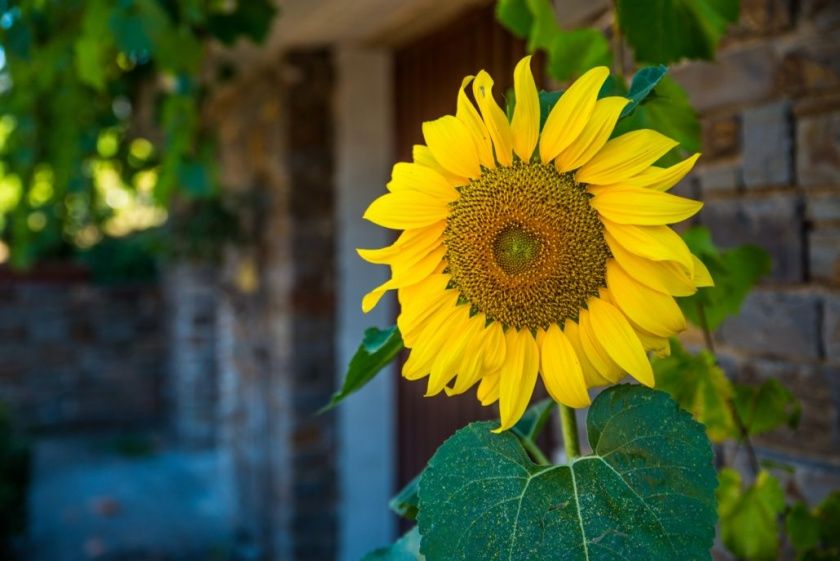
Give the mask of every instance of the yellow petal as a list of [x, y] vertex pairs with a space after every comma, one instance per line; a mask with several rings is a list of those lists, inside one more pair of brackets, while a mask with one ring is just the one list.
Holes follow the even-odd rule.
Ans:
[[422, 126], [423, 134], [427, 144], [437, 162], [446, 169], [457, 175], [470, 178], [477, 178], [481, 173], [477, 151], [469, 131], [465, 125], [454, 116], [447, 115], [433, 121], [424, 122]]
[[483, 120], [493, 142], [496, 160], [503, 166], [510, 166], [512, 162], [512, 154], [513, 140], [510, 125], [505, 114], [498, 105], [493, 97], [492, 89], [494, 82], [488, 73], [482, 69], [478, 74], [473, 82], [473, 93], [482, 115]]
[[470, 181], [466, 177], [460, 176], [449, 171], [442, 167], [434, 158], [430, 149], [424, 145], [414, 145], [412, 152], [412, 159], [417, 163], [433, 169], [446, 178], [454, 186], [465, 185]]
[[500, 371], [497, 370], [484, 376], [479, 385], [477, 392], [477, 398], [484, 407], [496, 402], [499, 398], [500, 392]]
[[415, 284], [400, 288], [398, 292], [398, 297], [401, 309], [396, 321], [405, 343], [408, 348], [413, 348], [419, 336], [432, 315], [441, 307], [454, 308], [458, 295], [456, 290], [445, 290], [450, 278], [449, 275], [435, 274]]
[[614, 260], [610, 260], [607, 264], [607, 286], [612, 294], [617, 305], [632, 323], [654, 335], [662, 337], [670, 337], [685, 329], [685, 320], [681, 311], [672, 297], [652, 289], [636, 281], [622, 269], [620, 265]]
[[417, 283], [433, 274], [445, 255], [446, 249], [443, 245], [432, 252], [422, 256], [415, 262], [408, 264], [400, 268], [392, 265], [392, 278], [365, 295], [362, 300], [362, 309], [365, 314], [371, 311], [379, 302], [386, 292]]
[[623, 187], [603, 188], [597, 187], [588, 189], [594, 196], [590, 203], [600, 214], [614, 222], [622, 224], [649, 225], [662, 225], [680, 222], [696, 214], [702, 207], [704, 203], [650, 189], [635, 187]]
[[605, 144], [608, 140], [622, 111], [630, 100], [623, 97], [607, 97], [596, 102], [595, 106], [590, 119], [586, 123], [583, 130], [575, 141], [558, 155], [555, 161], [557, 168], [561, 173], [571, 171], [580, 167], [591, 159]]
[[547, 390], [554, 400], [570, 407], [580, 408], [588, 406], [591, 402], [588, 393], [580, 362], [572, 345], [566, 336], [556, 324], [552, 324], [545, 333], [540, 344], [541, 370], [544, 383]]
[[547, 163], [552, 160], [575, 141], [581, 133], [592, 115], [600, 89], [609, 74], [609, 70], [605, 67], [597, 67], [589, 70], [568, 88], [553, 107], [546, 120], [540, 138], [540, 156], [543, 163]]
[[464, 332], [465, 343], [462, 351], [454, 367], [458, 375], [453, 387], [444, 387], [448, 396], [460, 394], [479, 382], [482, 372], [483, 350], [486, 340], [484, 325], [486, 320], [485, 315], [480, 313], [468, 319]]
[[452, 202], [458, 198], [458, 193], [449, 181], [442, 175], [430, 167], [415, 163], [400, 162], [394, 165], [392, 172], [392, 179], [386, 186], [389, 191], [396, 192], [403, 190], [412, 190], [424, 193], [447, 202]]
[[595, 368], [584, 352], [580, 336], [580, 328], [578, 324], [571, 320], [566, 320], [564, 324], [564, 333], [572, 346], [579, 361], [587, 387], [596, 387], [610, 384], [609, 380], [602, 376]]
[[441, 244], [441, 237], [446, 226], [445, 220], [423, 228], [405, 230], [392, 245], [382, 248], [373, 250], [369, 249], [357, 249], [357, 253], [366, 261], [376, 264], [388, 264], [395, 260], [406, 258], [406, 254], [427, 254], [437, 246]]
[[710, 287], [714, 286], [714, 281], [710, 273], [704, 263], [692, 253], [692, 257], [694, 264], [694, 274], [692, 278], [693, 284], [697, 287]]
[[655, 290], [676, 296], [688, 296], [696, 293], [696, 286], [683, 267], [672, 261], [653, 261], [629, 252], [613, 238], [609, 231], [605, 231], [604, 236], [613, 256], [627, 273], [640, 282]]
[[682, 238], [667, 226], [642, 226], [618, 224], [602, 217], [601, 221], [614, 240], [628, 251], [642, 257], [656, 261], [674, 261], [683, 266], [688, 274], [693, 275], [694, 263], [691, 253]]
[[442, 330], [447, 333], [443, 335], [445, 342], [433, 360], [429, 375], [426, 397], [437, 395], [456, 376], [456, 366], [461, 360], [467, 344], [470, 340], [469, 306], [459, 306], [457, 312], [447, 323], [442, 326]]
[[659, 191], [666, 191], [678, 183], [690, 172], [700, 155], [701, 154], [697, 153], [679, 163], [673, 165], [667, 168], [652, 166], [644, 170], [638, 174], [628, 179], [622, 180], [621, 184], [615, 184], [615, 186], [626, 186], [647, 188]]
[[652, 351], [654, 355], [661, 358], [670, 355], [670, 340], [667, 338], [655, 336], [639, 328], [634, 328], [635, 331], [646, 351]]
[[526, 162], [530, 161], [538, 141], [540, 121], [540, 109], [538, 93], [530, 67], [531, 56], [525, 56], [517, 65], [514, 72], [514, 87], [516, 103], [510, 126], [513, 138], [513, 149], [520, 159]]
[[[449, 344], [449, 339], [452, 334], [450, 327], [459, 315], [463, 313], [464, 306], [440, 307], [435, 313], [430, 316], [417, 340], [417, 344], [412, 350], [412, 354], [415, 358], [418, 366], [421, 370], [407, 373], [415, 377], [421, 377], [428, 374], [437, 357], [444, 352]], [[405, 368], [403, 372], [406, 375]]]
[[651, 129], [644, 129], [629, 132], [607, 142], [597, 154], [577, 171], [576, 180], [580, 183], [599, 185], [618, 183], [639, 173], [650, 166], [657, 160], [679, 143]]
[[421, 228], [445, 219], [449, 214], [449, 208], [447, 203], [421, 192], [407, 191], [394, 192], [383, 195], [373, 201], [364, 214], [364, 218], [380, 226], [393, 229], [402, 229]]
[[501, 368], [504, 363], [506, 355], [506, 341], [504, 332], [502, 326], [499, 322], [494, 322], [485, 328], [484, 334], [485, 340], [485, 344], [482, 350], [483, 360], [483, 369], [486, 371], [494, 371]]
[[501, 432], [510, 428], [521, 418], [532, 396], [539, 368], [539, 353], [536, 342], [528, 329], [518, 330], [509, 328], [505, 335], [507, 354], [500, 373], [499, 404], [501, 426], [493, 432]]
[[478, 112], [472, 103], [467, 97], [465, 89], [473, 80], [474, 76], [467, 76], [462, 82], [457, 101], [456, 117], [464, 123], [471, 134], [477, 149], [481, 165], [491, 169], [495, 167], [495, 161], [493, 155], [492, 142], [489, 133]]
[[654, 383], [653, 371], [642, 344], [634, 330], [621, 311], [609, 303], [597, 298], [590, 298], [589, 303], [589, 315], [594, 333], [607, 353], [621, 368], [643, 384], [652, 387]]
[[590, 313], [588, 310], [581, 310], [579, 320], [579, 330], [581, 345], [585, 354], [599, 374], [611, 383], [617, 382], [623, 378], [625, 374], [621, 367], [614, 361], [606, 351], [595, 333], [591, 324]]

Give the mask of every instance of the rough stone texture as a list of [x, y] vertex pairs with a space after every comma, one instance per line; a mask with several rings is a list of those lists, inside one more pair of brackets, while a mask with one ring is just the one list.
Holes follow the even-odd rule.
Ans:
[[808, 258], [809, 273], [811, 279], [835, 285], [840, 285], [840, 227], [817, 228], [810, 232], [808, 238], [809, 253]]
[[721, 328], [719, 334], [723, 341], [743, 351], [761, 356], [769, 356], [793, 359], [819, 359], [821, 355], [820, 324], [820, 300], [818, 296], [809, 294], [770, 292], [772, 291], [756, 290], [747, 297], [738, 316], [727, 320]]
[[226, 260], [219, 323], [219, 354], [222, 427], [221, 444], [232, 465], [240, 554], [270, 561], [330, 561], [336, 554], [336, 440], [333, 414], [315, 415], [334, 390], [334, 282], [333, 159], [331, 111], [333, 79], [332, 58], [326, 50], [294, 52], [217, 99], [214, 114], [221, 115], [221, 160], [226, 182], [254, 202], [244, 222], [252, 227], [248, 245], [230, 252]]
[[783, 92], [790, 96], [799, 97], [811, 94], [828, 93], [836, 90], [840, 83], [840, 47], [837, 43], [836, 34], [817, 34], [801, 37], [790, 46], [786, 45], [777, 79]]
[[757, 245], [768, 251], [773, 260], [772, 278], [777, 281], [791, 283], [803, 281], [804, 273], [802, 204], [797, 196], [775, 194], [759, 198], [715, 200], [707, 200], [700, 214], [700, 221], [711, 230], [716, 242], [723, 247], [730, 247], [747, 243]]
[[775, 92], [775, 77], [777, 58], [774, 50], [765, 42], [737, 47], [719, 54], [717, 63], [700, 62], [675, 68], [672, 73], [679, 83], [686, 89], [695, 108], [701, 111], [721, 107], [762, 101], [771, 97]]
[[704, 158], [711, 159], [736, 155], [740, 152], [741, 126], [740, 116], [736, 114], [729, 114], [721, 116], [701, 118], [701, 126], [702, 142]]
[[[840, 294], [836, 293], [825, 296], [823, 315], [823, 344], [828, 361], [835, 364], [840, 365]], [[836, 386], [840, 391], [840, 372], [835, 372], [835, 378]]]
[[787, 101], [781, 101], [745, 110], [743, 114], [743, 177], [746, 188], [756, 188], [789, 185], [792, 180], [792, 149], [790, 105]]
[[726, 161], [728, 162], [716, 163], [700, 167], [698, 167], [695, 173], [701, 190], [702, 196], [712, 196], [724, 193], [733, 193], [737, 191], [742, 183], [742, 169], [738, 163]]
[[764, 35], [768, 33], [776, 33], [790, 28], [794, 18], [792, 0], [741, 0], [741, 15], [738, 25], [730, 32], [730, 36]]
[[800, 184], [806, 187], [822, 187], [830, 185], [840, 185], [840, 111], [833, 111], [826, 114], [809, 115], [800, 117], [797, 124], [797, 156], [796, 160], [797, 174]]
[[137, 425], [159, 422], [163, 411], [161, 389], [165, 368], [161, 299], [155, 286], [108, 287], [93, 285], [86, 281], [66, 280], [41, 281], [5, 275], [0, 280], [0, 402], [11, 407], [15, 420], [30, 428], [62, 428], [116, 424]]
[[189, 446], [206, 447], [214, 445], [218, 418], [218, 388], [215, 339], [216, 335], [216, 301], [218, 297], [216, 281], [216, 271], [213, 267], [184, 261], [173, 266], [166, 278], [165, 284], [169, 327], [170, 374], [168, 382], [171, 404], [171, 421], [175, 434], [181, 443]]

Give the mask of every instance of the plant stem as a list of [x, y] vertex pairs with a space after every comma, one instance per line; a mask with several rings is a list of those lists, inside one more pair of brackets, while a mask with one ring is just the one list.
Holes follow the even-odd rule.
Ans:
[[513, 432], [518, 436], [521, 443], [526, 450], [537, 463], [539, 465], [550, 465], [550, 462], [535, 442], [529, 438], [524, 436], [514, 429]]
[[[740, 435], [741, 439], [740, 443], [743, 443], [747, 451], [748, 459], [753, 476], [757, 476], [760, 470], [760, 465], [755, 451], [751, 441], [747, 427], [737, 410], [732, 399], [728, 399], [727, 403]], [[697, 308], [698, 316], [704, 336], [705, 345], [708, 351], [715, 357], [715, 361], [717, 361], [713, 337], [709, 328], [708, 322], [704, 307], [701, 302], [697, 302]]]
[[558, 404], [565, 452], [567, 457], [567, 462], [581, 456], [576, 417], [574, 409], [562, 404]]

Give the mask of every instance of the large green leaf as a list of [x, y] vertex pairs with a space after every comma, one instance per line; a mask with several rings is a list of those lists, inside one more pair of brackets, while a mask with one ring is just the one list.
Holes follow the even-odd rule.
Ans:
[[705, 351], [695, 355], [686, 351], [676, 338], [670, 341], [671, 353], [668, 357], [654, 359], [653, 365], [657, 388], [667, 392], [697, 420], [705, 425], [709, 438], [716, 442], [720, 442], [737, 434], [730, 403], [734, 395], [733, 387], [723, 371], [717, 365], [714, 356]]
[[715, 479], [711, 448], [701, 425], [694, 421], [664, 393], [638, 386], [622, 385], [603, 391], [592, 404], [586, 426], [594, 454], [574, 460], [570, 465], [539, 466], [532, 462], [517, 437], [509, 432], [494, 435], [492, 422], [474, 423], [460, 430], [436, 451], [421, 479], [418, 521], [422, 539], [421, 550], [429, 561], [504, 559], [510, 561], [571, 561], [708, 559], [715, 525]]
[[797, 427], [801, 414], [801, 405], [792, 392], [775, 379], [770, 379], [759, 385], [736, 384], [734, 404], [750, 435], [758, 435], [772, 430], [784, 424], [792, 428]]
[[558, 31], [555, 35], [548, 50], [549, 55], [548, 66], [549, 72], [552, 77], [558, 80], [564, 81], [581, 75], [588, 70], [596, 66], [610, 66], [612, 62], [612, 54], [609, 43], [602, 33], [595, 29], [585, 28], [568, 31]]
[[424, 561], [424, 556], [420, 554], [419, 550], [420, 544], [420, 535], [416, 526], [407, 533], [392, 545], [388, 547], [378, 549], [366, 555], [361, 561]]
[[739, 473], [731, 468], [725, 468], [719, 473], [720, 484], [717, 491], [722, 539], [727, 548], [740, 558], [752, 561], [774, 561], [778, 555], [779, 543], [778, 518], [784, 508], [784, 494], [779, 481], [768, 472], [764, 471], [759, 473], [753, 485], [744, 488]]
[[713, 243], [708, 228], [696, 227], [688, 230], [683, 234], [683, 238], [692, 252], [700, 258], [708, 268], [715, 282], [715, 287], [702, 288], [693, 296], [678, 299], [678, 303], [689, 321], [695, 325], [702, 327], [702, 319], [698, 313], [701, 306], [709, 329], [713, 332], [729, 316], [738, 313], [746, 296], [759, 279], [771, 270], [771, 260], [767, 252], [757, 246], [743, 245], [721, 253]]
[[498, 21], [515, 35], [520, 38], [527, 38], [533, 24], [533, 17], [527, 5], [527, 0], [498, 0], [496, 7], [496, 17]]
[[684, 58], [713, 60], [716, 47], [729, 24], [736, 21], [739, 13], [739, 0], [616, 0], [619, 24], [632, 48], [638, 61], [652, 63], [670, 63]]
[[[695, 111], [691, 105], [686, 93], [679, 84], [667, 76], [660, 76], [652, 91], [645, 92], [644, 102], [636, 107], [631, 114], [620, 120], [614, 129], [613, 137], [633, 130], [644, 129], [653, 129], [679, 142], [679, 147], [658, 163], [664, 165], [674, 163], [682, 156], [696, 152], [700, 149], [700, 125]], [[644, 79], [654, 78], [653, 70]], [[640, 82], [640, 92], [645, 90]]]
[[646, 100], [667, 73], [667, 67], [661, 65], [657, 66], [651, 66], [642, 68], [635, 73], [632, 79], [628, 95], [627, 95], [631, 102], [622, 110], [621, 117], [629, 115], [642, 103]]
[[348, 396], [362, 388], [371, 380], [386, 366], [396, 359], [400, 352], [404, 347], [400, 332], [396, 326], [383, 330], [373, 327], [366, 330], [362, 344], [352, 358], [346, 373], [342, 388], [332, 396], [331, 400], [321, 411], [326, 411], [336, 406]]

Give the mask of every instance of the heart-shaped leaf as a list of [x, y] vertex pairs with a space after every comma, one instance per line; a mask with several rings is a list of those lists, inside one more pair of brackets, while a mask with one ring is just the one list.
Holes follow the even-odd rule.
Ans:
[[513, 561], [706, 560], [714, 537], [716, 480], [711, 449], [703, 428], [664, 393], [637, 386], [622, 385], [603, 391], [592, 405], [586, 425], [594, 454], [576, 459], [569, 465], [534, 465], [516, 437], [510, 433], [492, 434], [493, 423], [474, 423], [457, 432], [438, 449], [421, 478], [418, 522], [422, 538], [421, 551], [429, 561], [496, 559]]
[[420, 537], [417, 527], [415, 527], [390, 546], [378, 549], [367, 554], [361, 561], [425, 561], [423, 556], [419, 553]]

